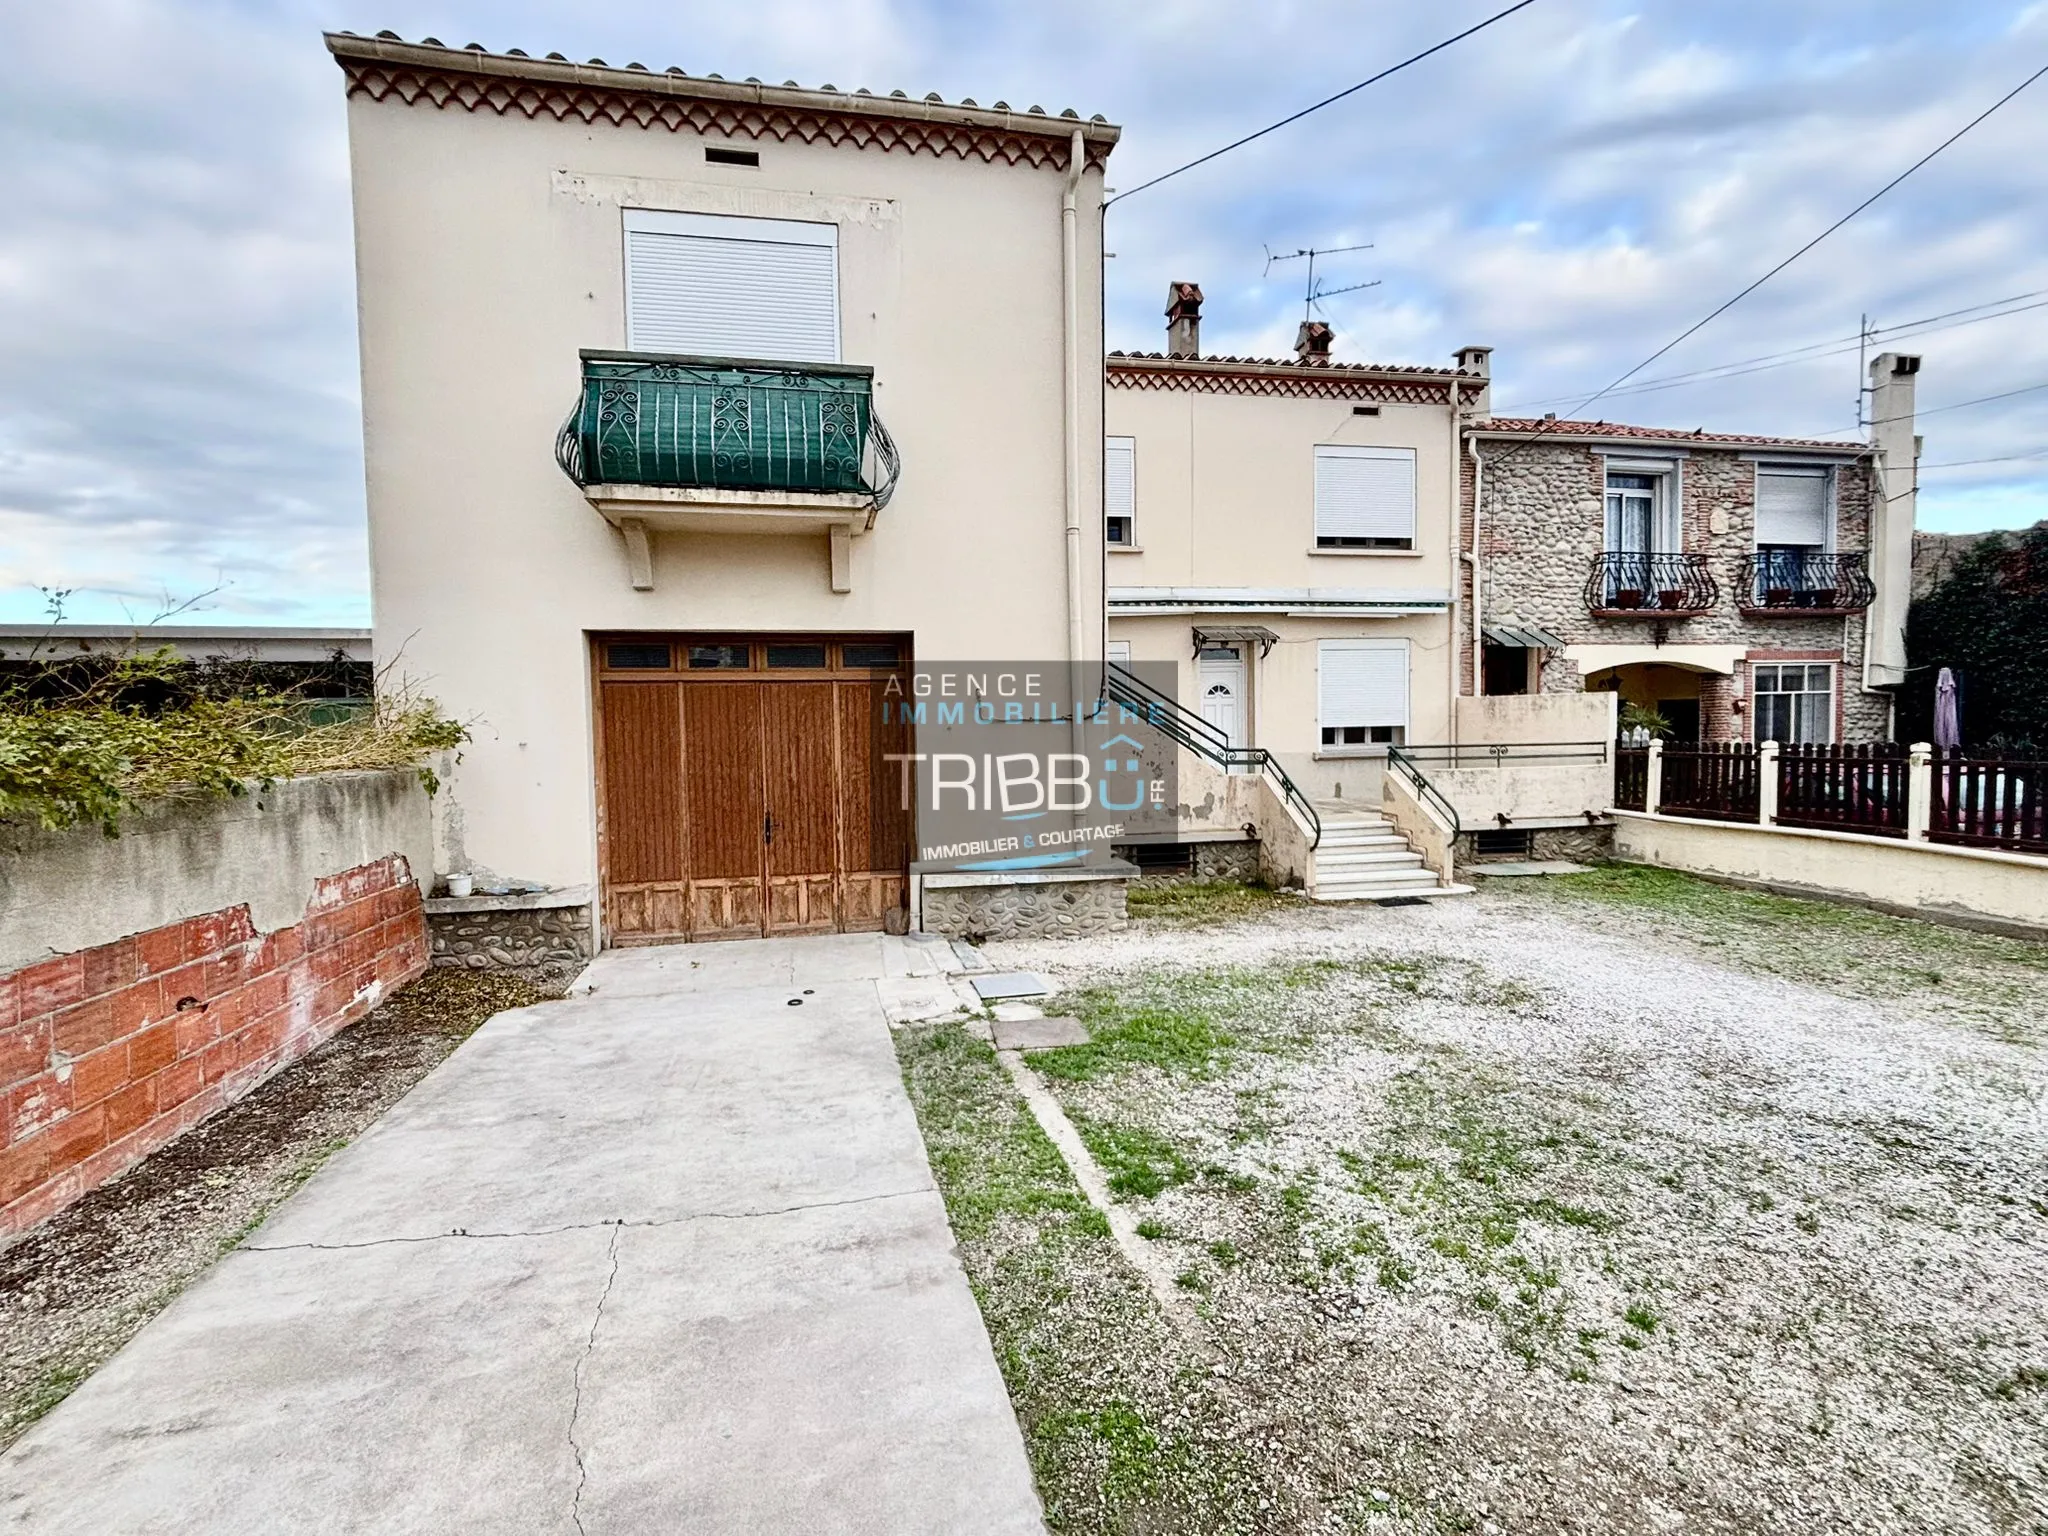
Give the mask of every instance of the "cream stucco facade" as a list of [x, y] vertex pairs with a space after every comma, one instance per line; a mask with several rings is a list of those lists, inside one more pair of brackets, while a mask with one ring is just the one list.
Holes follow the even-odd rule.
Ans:
[[[1078, 626], [1083, 656], [1100, 654], [1100, 244], [1101, 164], [1118, 132], [1104, 122], [658, 75], [341, 36], [329, 39], [348, 80], [377, 664], [434, 696], [473, 733], [444, 787], [445, 865], [565, 887], [597, 880], [590, 634], [608, 631], [909, 633], [918, 659], [1065, 659]], [[836, 225], [841, 360], [873, 367], [875, 410], [900, 446], [903, 473], [893, 499], [845, 550], [844, 580], [835, 583], [827, 539], [817, 533], [656, 532], [638, 590], [627, 541], [555, 464], [555, 434], [579, 398], [579, 351], [627, 346], [621, 220], [631, 208]], [[706, 146], [754, 151], [758, 165], [707, 163]], [[1071, 569], [1069, 517], [1087, 531]], [[1067, 173], [1074, 144], [1086, 145], [1077, 181]], [[1077, 627], [1068, 607], [1077, 588], [1088, 606]]]
[[[1108, 361], [1106, 429], [1112, 439], [1129, 438], [1134, 489], [1129, 542], [1108, 554], [1108, 635], [1113, 655], [1179, 664], [1181, 701], [1200, 710], [1206, 679], [1196, 636], [1224, 634], [1244, 659], [1241, 744], [1269, 750], [1298, 784], [1313, 797], [1378, 803], [1385, 744], [1323, 742], [1319, 709], [1319, 657], [1327, 641], [1368, 640], [1400, 645], [1406, 650], [1407, 710], [1396, 741], [1438, 743], [1451, 740], [1458, 408], [1480, 385], [1456, 371], [1113, 354]], [[1413, 540], [1409, 549], [1318, 547], [1316, 516], [1318, 446], [1411, 450], [1414, 464]]]

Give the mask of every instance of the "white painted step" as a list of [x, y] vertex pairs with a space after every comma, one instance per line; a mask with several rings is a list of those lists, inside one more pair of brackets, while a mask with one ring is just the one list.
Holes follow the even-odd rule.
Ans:
[[1332, 889], [1364, 888], [1370, 886], [1413, 884], [1422, 880], [1435, 881], [1435, 874], [1418, 863], [1349, 869], [1327, 876], [1319, 873], [1313, 887], [1316, 892]]
[[1318, 876], [1338, 870], [1396, 864], [1418, 867], [1422, 864], [1421, 856], [1402, 843], [1390, 848], [1371, 848], [1330, 850], [1318, 849], [1315, 854], [1314, 866]]

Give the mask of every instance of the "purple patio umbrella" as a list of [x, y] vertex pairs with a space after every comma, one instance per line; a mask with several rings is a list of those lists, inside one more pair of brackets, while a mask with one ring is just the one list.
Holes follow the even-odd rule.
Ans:
[[1955, 749], [1960, 743], [1959, 713], [1956, 682], [1950, 668], [1942, 667], [1937, 675], [1934, 714], [1935, 746], [1944, 751]]

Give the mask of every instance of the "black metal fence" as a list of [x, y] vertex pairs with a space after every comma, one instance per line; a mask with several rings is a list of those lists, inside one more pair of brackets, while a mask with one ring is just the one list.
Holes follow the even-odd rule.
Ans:
[[1614, 803], [1617, 809], [1641, 811], [1646, 809], [1649, 750], [1645, 747], [1618, 746], [1616, 750]]
[[1853, 744], [1784, 744], [1779, 750], [1777, 823], [1787, 826], [1844, 830], [1903, 838], [1907, 832], [1909, 765], [1905, 748], [1892, 742]]
[[2048, 854], [2048, 761], [1967, 755], [1962, 749], [1935, 752], [1932, 768], [1929, 839], [1935, 842], [2034, 854]]
[[1754, 743], [1721, 742], [1667, 746], [1663, 749], [1659, 810], [1709, 819], [1756, 822], [1759, 812], [1759, 749]]

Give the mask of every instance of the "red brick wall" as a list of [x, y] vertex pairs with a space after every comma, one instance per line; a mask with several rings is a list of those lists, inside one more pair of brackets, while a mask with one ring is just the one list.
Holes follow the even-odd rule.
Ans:
[[421, 974], [428, 962], [427, 935], [417, 887], [403, 857], [396, 855], [321, 880], [298, 925], [258, 936], [245, 905], [190, 918], [101, 946], [48, 959], [0, 977], [0, 1235], [20, 1231], [79, 1198], [360, 1018], [393, 988]]

